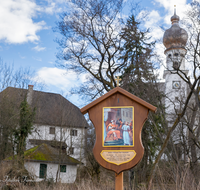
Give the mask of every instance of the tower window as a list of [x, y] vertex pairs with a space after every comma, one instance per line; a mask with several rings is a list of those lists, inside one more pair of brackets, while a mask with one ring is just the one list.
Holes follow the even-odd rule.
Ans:
[[171, 54], [169, 54], [168, 57], [171, 57]]
[[178, 56], [178, 53], [174, 53], [174, 56]]
[[173, 62], [173, 67], [175, 70], [179, 69], [179, 63], [177, 62]]

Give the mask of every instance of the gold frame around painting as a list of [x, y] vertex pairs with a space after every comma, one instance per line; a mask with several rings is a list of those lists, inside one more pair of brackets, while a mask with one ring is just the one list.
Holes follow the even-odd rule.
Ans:
[[132, 106], [122, 106], [118, 107], [103, 107], [102, 132], [102, 146], [105, 147], [134, 147], [134, 107]]

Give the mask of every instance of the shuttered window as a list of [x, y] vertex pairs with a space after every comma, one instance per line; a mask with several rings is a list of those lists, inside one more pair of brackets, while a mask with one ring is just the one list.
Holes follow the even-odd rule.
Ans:
[[60, 165], [60, 172], [66, 172], [66, 165]]
[[49, 134], [55, 134], [55, 127], [50, 127]]
[[39, 178], [46, 178], [47, 170], [47, 164], [40, 164], [40, 167]]
[[77, 136], [77, 130], [71, 130], [70, 133], [71, 136]]

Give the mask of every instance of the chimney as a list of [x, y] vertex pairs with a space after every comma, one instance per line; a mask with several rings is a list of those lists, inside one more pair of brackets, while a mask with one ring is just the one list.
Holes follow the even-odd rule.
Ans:
[[33, 89], [34, 85], [28, 85], [27, 99], [28, 104], [31, 105], [32, 103], [33, 93]]

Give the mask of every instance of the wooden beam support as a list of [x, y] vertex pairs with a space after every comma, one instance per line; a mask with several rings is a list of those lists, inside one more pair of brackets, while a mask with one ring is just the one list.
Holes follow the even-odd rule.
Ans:
[[119, 174], [115, 173], [115, 190], [123, 190], [123, 172], [122, 172]]

